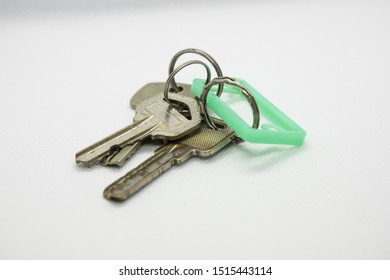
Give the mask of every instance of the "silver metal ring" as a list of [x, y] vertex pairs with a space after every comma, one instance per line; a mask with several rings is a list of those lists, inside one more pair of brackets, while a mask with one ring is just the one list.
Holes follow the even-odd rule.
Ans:
[[180, 65], [175, 69], [171, 72], [165, 84], [164, 89], [164, 99], [168, 104], [169, 102], [170, 106], [169, 108], [171, 108], [175, 105], [173, 104], [172, 104], [169, 98], [168, 93], [169, 85], [174, 78], [175, 75], [184, 68], [190, 65], [195, 64], [199, 64], [205, 67], [207, 74], [206, 83], [210, 83], [209, 82], [211, 78], [211, 72], [209, 67], [204, 62], [197, 60], [191, 60]]
[[215, 78], [210, 82], [205, 85], [202, 91], [200, 98], [200, 105], [202, 112], [204, 116], [204, 120], [208, 127], [214, 129], [218, 129], [216, 125], [212, 121], [207, 111], [207, 106], [206, 102], [208, 94], [212, 86], [219, 84], [224, 84], [224, 83], [241, 88], [242, 92], [248, 101], [251, 107], [253, 115], [253, 121], [252, 128], [258, 128], [260, 121], [260, 116], [259, 109], [257, 103], [255, 99], [246, 87], [241, 84], [236, 82], [234, 78], [224, 76]]
[[[174, 68], [175, 64], [180, 56], [187, 53], [192, 53], [197, 54], [203, 57], [209, 61], [215, 70], [217, 74], [218, 78], [219, 77], [223, 76], [221, 69], [216, 60], [211, 56], [207, 53], [201, 50], [193, 48], [189, 48], [178, 52], [178, 53], [173, 56], [169, 65], [169, 74], [171, 74], [174, 70]], [[178, 87], [174, 78], [173, 78], [171, 82], [171, 87], [172, 85], [173, 90], [177, 92], [180, 91]], [[223, 90], [223, 84], [219, 84], [219, 87], [217, 92], [216, 95], [219, 96], [222, 94]]]

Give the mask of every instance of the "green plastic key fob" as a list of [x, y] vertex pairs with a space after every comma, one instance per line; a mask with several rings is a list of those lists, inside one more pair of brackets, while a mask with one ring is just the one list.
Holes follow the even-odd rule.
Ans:
[[[262, 115], [270, 121], [269, 123], [262, 124], [259, 129], [254, 128], [249, 125], [233, 110], [220, 98], [214, 94], [209, 94], [206, 99], [207, 107], [213, 111], [227, 124], [234, 130], [239, 137], [246, 141], [256, 143], [258, 143], [292, 145], [298, 146], [303, 144], [306, 133], [303, 129], [285, 114], [262, 95], [248, 83], [241, 79], [235, 78], [234, 80], [247, 88], [255, 99]], [[199, 79], [195, 79], [192, 84], [191, 91], [200, 99], [206, 81]], [[225, 85], [223, 92], [230, 93], [240, 93], [239, 89], [230, 85]], [[214, 86], [210, 91], [215, 92]]]

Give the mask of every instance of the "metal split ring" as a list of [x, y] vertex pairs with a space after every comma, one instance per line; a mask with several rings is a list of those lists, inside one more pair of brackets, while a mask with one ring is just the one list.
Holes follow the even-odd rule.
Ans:
[[[169, 98], [168, 94], [169, 88], [169, 86], [174, 80], [175, 75], [184, 68], [190, 65], [194, 64], [198, 64], [203, 65], [207, 72], [206, 84], [207, 83], [210, 81], [211, 77], [211, 73], [210, 69], [207, 65], [207, 64], [201, 61], [197, 60], [191, 60], [180, 65], [175, 69], [171, 72], [165, 84], [164, 89], [164, 100], [168, 103], [170, 104], [170, 108], [174, 107], [174, 105]], [[175, 86], [177, 87], [176, 83]]]
[[240, 88], [242, 92], [248, 101], [251, 107], [253, 115], [253, 122], [252, 127], [258, 129], [260, 121], [260, 116], [259, 109], [257, 103], [255, 99], [247, 88], [240, 83], [236, 82], [234, 78], [224, 76], [215, 78], [210, 82], [205, 84], [200, 97], [200, 105], [202, 112], [204, 116], [204, 120], [208, 127], [215, 129], [219, 129], [212, 121], [207, 111], [207, 106], [206, 102], [208, 94], [210, 90], [214, 85], [221, 84], [226, 84], [234, 86]]
[[[180, 51], [176, 54], [173, 57], [169, 65], [169, 74], [171, 75], [174, 70], [174, 68], [175, 64], [180, 56], [187, 53], [192, 53], [197, 54], [203, 57], [211, 63], [216, 72], [218, 77], [224, 76], [223, 75], [220, 67], [214, 58], [207, 53], [201, 50], [193, 48], [188, 48], [190, 49], [185, 49]], [[179, 92], [180, 90], [178, 87], [174, 78], [172, 78], [171, 83], [172, 88], [175, 92]], [[223, 84], [219, 84], [218, 90], [216, 94], [218, 96], [222, 95], [223, 89]]]

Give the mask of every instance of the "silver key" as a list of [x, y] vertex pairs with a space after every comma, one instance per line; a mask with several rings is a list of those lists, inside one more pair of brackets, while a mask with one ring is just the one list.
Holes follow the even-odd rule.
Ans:
[[[149, 83], [145, 85], [135, 93], [132, 97], [130, 101], [130, 104], [131, 108], [135, 109], [140, 103], [147, 99], [155, 96], [163, 91], [166, 83], [164, 82], [152, 82], [154, 83]], [[191, 90], [191, 85], [189, 84], [182, 83], [178, 83], [178, 86], [181, 91], [177, 92], [177, 94], [186, 96], [191, 97], [195, 97]], [[172, 88], [169, 88], [169, 92], [172, 92]]]
[[155, 139], [176, 140], [196, 130], [200, 126], [201, 122], [200, 108], [197, 101], [193, 98], [188, 97], [175, 94], [169, 94], [170, 101], [181, 103], [186, 105], [190, 112], [190, 119], [187, 118], [163, 100], [163, 95], [162, 93], [140, 103], [136, 108], [136, 114], [132, 124], [122, 129], [77, 153], [76, 156], [76, 163], [82, 163], [86, 165], [91, 165], [101, 160], [117, 148], [122, 148], [127, 145], [135, 143], [149, 137]]
[[[101, 165], [106, 166], [114, 166], [119, 167], [123, 166], [126, 160], [134, 154], [141, 144], [138, 142], [135, 144], [127, 145], [122, 148], [118, 147], [115, 151], [104, 157], [100, 162]], [[145, 100], [163, 92], [165, 86], [165, 82], [153, 82], [145, 85], [134, 94], [130, 101], [131, 108], [135, 109], [139, 104]], [[176, 93], [178, 94], [194, 98], [195, 96], [191, 90], [191, 85], [183, 83], [178, 83], [178, 87], [180, 91]], [[188, 111], [179, 111], [186, 116], [188, 115]], [[169, 88], [169, 91], [172, 92], [172, 88]]]
[[193, 133], [172, 143], [165, 144], [156, 150], [154, 155], [129, 172], [106, 188], [104, 192], [105, 198], [112, 200], [123, 201], [130, 197], [154, 179], [175, 165], [180, 165], [192, 156], [208, 157], [214, 154], [236, 139], [235, 133], [227, 125], [220, 123], [224, 128], [220, 130], [215, 130], [207, 128], [204, 124], [200, 129]]

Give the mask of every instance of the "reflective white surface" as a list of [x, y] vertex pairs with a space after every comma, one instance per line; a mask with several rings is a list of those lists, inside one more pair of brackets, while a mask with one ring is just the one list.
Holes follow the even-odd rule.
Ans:
[[[317, 259], [390, 259], [390, 150], [389, 146], [390, 70], [390, 4], [386, 1], [300, 1], [198, 1], [193, 3], [180, 1], [121, 1], [115, 6], [109, 1], [92, 2], [38, 1], [35, 6], [29, 1], [3, 1], [0, 5], [0, 110], [2, 158], [0, 162], [0, 259]], [[226, 149], [211, 159], [193, 159], [163, 175], [127, 202], [121, 204], [108, 202], [101, 195], [106, 186], [150, 155], [154, 147], [146, 146], [122, 169], [109, 169], [98, 166], [90, 169], [80, 168], [73, 161], [76, 152], [129, 123], [134, 115], [129, 105], [131, 95], [148, 82], [166, 80], [169, 60], [176, 52], [189, 47], [204, 49], [218, 61], [226, 75], [244, 78], [305, 129], [309, 133], [302, 148], [244, 144]], [[178, 82], [190, 82], [193, 76], [204, 76], [203, 69], [195, 67], [177, 75]]]

